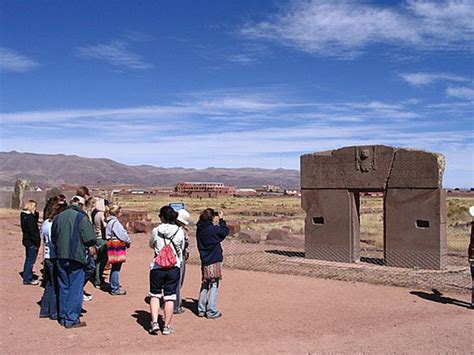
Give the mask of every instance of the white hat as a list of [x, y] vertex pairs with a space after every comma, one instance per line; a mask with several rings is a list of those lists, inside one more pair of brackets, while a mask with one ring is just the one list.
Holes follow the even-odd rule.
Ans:
[[474, 206], [472, 206], [469, 208], [469, 212], [471, 216], [474, 216]]
[[184, 225], [188, 225], [189, 223], [190, 216], [189, 212], [184, 209], [180, 209], [178, 212], [178, 215], [177, 220], [184, 224]]
[[77, 200], [79, 204], [80, 204], [84, 205], [85, 203], [85, 199], [82, 197], [78, 195], [76, 195], [72, 197], [71, 202], [75, 200]]

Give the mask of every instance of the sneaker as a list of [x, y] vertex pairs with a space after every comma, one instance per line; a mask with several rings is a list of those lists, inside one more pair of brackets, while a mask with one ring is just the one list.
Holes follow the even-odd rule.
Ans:
[[79, 322], [72, 324], [68, 325], [66, 324], [64, 325], [66, 329], [78, 328], [85, 327], [87, 326], [86, 322]]
[[33, 280], [28, 282], [23, 282], [23, 285], [39, 285], [39, 281], [37, 280]]
[[127, 291], [126, 293], [126, 290], [122, 289], [119, 289], [119, 290], [115, 292], [111, 292], [110, 294], [114, 296], [119, 296], [126, 295]]
[[152, 334], [156, 334], [157, 330], [158, 332], [160, 328], [159, 326], [159, 323], [157, 322], [152, 321], [150, 324], [149, 333]]
[[173, 333], [174, 331], [174, 329], [170, 326], [164, 326], [162, 332], [163, 335], [169, 335]]
[[216, 319], [221, 317], [222, 315], [222, 313], [218, 311], [214, 312], [216, 313], [207, 314], [206, 317], [208, 319]]
[[83, 296], [83, 301], [87, 301], [85, 302], [91, 301], [93, 297], [91, 296], [93, 295], [88, 295], [84, 293]]
[[182, 308], [177, 308], [179, 309], [175, 309], [173, 313], [176, 315], [178, 315], [183, 313], [186, 311]]
[[198, 317], [202, 318], [205, 317], [205, 313], [203, 312], [199, 312], [198, 315]]

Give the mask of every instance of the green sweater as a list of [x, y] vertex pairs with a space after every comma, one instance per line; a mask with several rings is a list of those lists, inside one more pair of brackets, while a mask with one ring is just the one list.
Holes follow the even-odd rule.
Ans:
[[87, 264], [87, 246], [95, 245], [96, 237], [93, 227], [86, 213], [77, 205], [70, 205], [67, 209], [58, 215], [53, 221], [51, 232], [51, 239], [58, 259], [65, 259], [74, 260], [85, 265]]

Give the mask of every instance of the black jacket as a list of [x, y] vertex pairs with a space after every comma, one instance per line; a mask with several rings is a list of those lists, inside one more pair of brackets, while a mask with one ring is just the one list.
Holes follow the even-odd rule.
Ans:
[[34, 246], [39, 247], [40, 245], [40, 235], [38, 227], [38, 213], [34, 214], [25, 212], [21, 212], [20, 216], [22, 233], [23, 233], [22, 244], [26, 247]]
[[197, 243], [202, 266], [206, 266], [223, 261], [223, 252], [220, 243], [229, 233], [229, 229], [226, 225], [226, 223], [223, 219], [219, 219], [219, 226], [214, 225], [209, 221], [199, 221], [197, 224], [197, 233], [196, 231]]

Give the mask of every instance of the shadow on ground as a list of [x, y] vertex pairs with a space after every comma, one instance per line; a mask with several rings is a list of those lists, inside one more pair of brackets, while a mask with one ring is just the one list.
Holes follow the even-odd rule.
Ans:
[[189, 310], [196, 315], [198, 315], [198, 300], [193, 298], [186, 298], [188, 299], [183, 299], [181, 305], [182, 307], [187, 309]]
[[295, 257], [304, 258], [305, 256], [305, 252], [292, 251], [282, 250], [265, 250], [265, 253], [273, 254], [278, 255], [290, 257]]
[[411, 291], [410, 294], [415, 295], [426, 300], [444, 304], [450, 304], [465, 308], [471, 308], [471, 304], [467, 302], [460, 300], [444, 296], [441, 292], [436, 289], [432, 289], [432, 293], [429, 293], [421, 291]]

